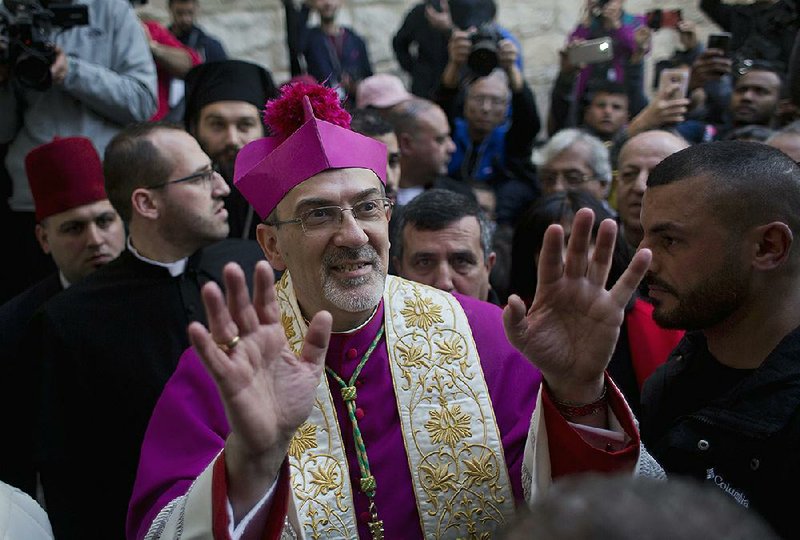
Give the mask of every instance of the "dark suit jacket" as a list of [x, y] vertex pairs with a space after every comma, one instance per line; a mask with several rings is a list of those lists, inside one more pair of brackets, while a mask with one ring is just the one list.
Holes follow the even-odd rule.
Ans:
[[37, 399], [37, 376], [23, 337], [30, 321], [36, 311], [48, 300], [63, 290], [58, 274], [54, 273], [0, 306], [0, 373], [0, 406], [3, 412], [0, 422], [4, 436], [0, 449], [0, 480], [23, 490], [33, 497], [36, 497], [36, 471], [33, 459], [33, 432]]
[[138, 463], [140, 447], [151, 412], [181, 353], [188, 347], [187, 325], [192, 321], [206, 322], [200, 292], [201, 286], [209, 281], [222, 282], [222, 267], [229, 261], [236, 261], [243, 267], [250, 283], [255, 263], [264, 257], [255, 241], [223, 240], [190, 256], [185, 273], [173, 278], [165, 268], [143, 262], [127, 250], [117, 259], [49, 301], [34, 322], [43, 374], [42, 415], [38, 440], [38, 456], [47, 507], [56, 538], [63, 539], [92, 537], [98, 533], [104, 538], [123, 538], [126, 513]]

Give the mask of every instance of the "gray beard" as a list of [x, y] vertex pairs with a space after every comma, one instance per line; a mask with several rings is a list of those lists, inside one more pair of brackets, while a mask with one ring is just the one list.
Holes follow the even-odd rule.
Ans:
[[[324, 297], [338, 308], [344, 311], [356, 313], [374, 308], [380, 302], [385, 284], [385, 274], [381, 270], [382, 266], [380, 258], [374, 248], [368, 244], [358, 249], [340, 248], [324, 256], [321, 274]], [[363, 259], [370, 262], [373, 271], [367, 275], [345, 280], [338, 280], [328, 273], [328, 268], [339, 265], [352, 259]], [[371, 288], [367, 291], [362, 290], [365, 286]]]

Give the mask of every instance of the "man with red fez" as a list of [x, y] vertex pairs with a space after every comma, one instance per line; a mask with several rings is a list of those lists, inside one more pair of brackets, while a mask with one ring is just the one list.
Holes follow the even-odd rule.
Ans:
[[[544, 246], [541, 295], [527, 319], [520, 299], [513, 297], [504, 318], [514, 348], [504, 334], [499, 307], [387, 275], [389, 202], [384, 198], [385, 147], [348, 129], [336, 101], [314, 89], [295, 85], [268, 106], [266, 115], [273, 137], [257, 140], [241, 150], [236, 165], [236, 184], [264, 220], [257, 233], [268, 263], [258, 263], [252, 304], [239, 267], [225, 267], [226, 296], [213, 284], [202, 290], [210, 328], [195, 323], [188, 328], [192, 343], [165, 389], [148, 426], [128, 518], [128, 538], [173, 538], [183, 534], [198, 538], [258, 537], [387, 538], [452, 538], [494, 533], [508, 522], [531, 479], [520, 468], [541, 376], [527, 359], [546, 365], [611, 353], [625, 305], [647, 265], [647, 254], [637, 255], [632, 266], [610, 292], [604, 289], [616, 227], [610, 220], [602, 224], [591, 261], [587, 260], [592, 213], [580, 212], [573, 227], [565, 269], [562, 274], [563, 231], [552, 229]], [[558, 389], [565, 412], [576, 411], [566, 401], [580, 401], [591, 414], [608, 408], [605, 395], [570, 394], [566, 384]], [[606, 435], [598, 461], [634, 465], [635, 448], [609, 456], [604, 450], [622, 445]], [[536, 414], [560, 414], [545, 391]], [[568, 442], [575, 452], [593, 453], [594, 447], [579, 437]], [[544, 452], [548, 438], [532, 440], [530, 448]], [[285, 271], [279, 283], [273, 284], [271, 266]], [[624, 402], [612, 391], [611, 407], [624, 407]]]
[[31, 334], [37, 338], [30, 346], [29, 354], [42, 362], [42, 396], [40, 429], [37, 438], [37, 454], [47, 508], [56, 538], [62, 540], [87, 538], [87, 531], [98, 531], [103, 538], [123, 538], [125, 519], [145, 429], [156, 400], [189, 343], [186, 328], [191, 321], [205, 321], [200, 289], [208, 281], [222, 282], [223, 265], [233, 260], [250, 271], [263, 256], [256, 242], [228, 238], [227, 212], [223, 200], [230, 188], [212, 167], [210, 159], [182, 126], [147, 122], [126, 127], [110, 141], [104, 156], [105, 186], [109, 199], [128, 227], [126, 249], [112, 262], [47, 302], [32, 321]]
[[125, 234], [123, 223], [105, 194], [102, 163], [90, 139], [82, 137], [56, 138], [56, 139], [31, 151], [25, 158], [26, 171], [34, 201], [37, 222], [35, 233], [42, 250], [54, 259], [58, 271], [20, 294], [0, 307], [0, 349], [4, 358], [0, 363], [3, 370], [1, 395], [5, 411], [16, 410], [22, 412], [4, 416], [3, 421], [10, 427], [4, 432], [18, 434], [0, 447], [0, 479], [35, 496], [36, 476], [28, 439], [25, 435], [33, 425], [33, 403], [26, 403], [33, 397], [35, 389], [27, 371], [31, 364], [21, 340], [26, 326], [36, 310], [50, 298], [116, 258], [124, 248]]
[[[12, 193], [8, 200], [10, 223], [6, 230], [21, 232], [4, 235], [3, 253], [15, 253], [15, 264], [5, 268], [0, 297], [4, 301], [46, 275], [49, 260], [42, 256], [33, 236], [27, 232], [35, 227], [34, 201], [25, 172], [25, 157], [33, 148], [49, 142], [56, 136], [82, 136], [90, 139], [101, 156], [110, 139], [126, 124], [149, 119], [157, 108], [156, 68], [143, 31], [130, 2], [126, 0], [80, 0], [80, 4], [88, 10], [88, 24], [53, 30], [51, 37], [55, 55], [48, 69], [12, 70], [7, 63], [0, 65], [0, 143], [9, 145], [4, 164], [12, 181]], [[0, 19], [15, 20], [16, 14], [31, 10], [32, 1], [2, 0], [0, 4]], [[51, 0], [43, 0], [41, 5], [64, 3]]]

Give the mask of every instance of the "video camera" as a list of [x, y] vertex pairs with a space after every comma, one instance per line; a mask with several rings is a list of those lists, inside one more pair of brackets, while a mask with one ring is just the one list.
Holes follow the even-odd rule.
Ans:
[[51, 67], [56, 57], [55, 47], [51, 40], [53, 28], [67, 29], [88, 24], [88, 5], [71, 5], [73, 0], [15, 0], [9, 3], [8, 14], [0, 11], [0, 64], [10, 66], [12, 76], [23, 86], [40, 91], [47, 90], [52, 84]]
[[483, 23], [470, 36], [472, 44], [470, 52], [467, 59], [467, 63], [470, 69], [478, 76], [487, 76], [498, 66], [499, 62], [498, 49], [502, 36], [493, 23]]

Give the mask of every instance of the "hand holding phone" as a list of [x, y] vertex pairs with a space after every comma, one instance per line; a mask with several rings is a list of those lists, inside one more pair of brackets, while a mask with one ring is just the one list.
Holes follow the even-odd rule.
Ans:
[[659, 78], [658, 94], [661, 98], [670, 100], [675, 99], [687, 97], [689, 82], [689, 68], [666, 68], [661, 71]]
[[708, 35], [707, 49], [716, 49], [721, 51], [723, 55], [727, 56], [730, 52], [730, 48], [731, 34], [727, 32], [721, 32]]
[[583, 64], [595, 64], [609, 61], [613, 59], [613, 45], [610, 37], [604, 37], [570, 44], [567, 49], [567, 58], [570, 63], [575, 66]]

